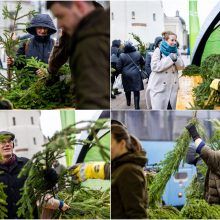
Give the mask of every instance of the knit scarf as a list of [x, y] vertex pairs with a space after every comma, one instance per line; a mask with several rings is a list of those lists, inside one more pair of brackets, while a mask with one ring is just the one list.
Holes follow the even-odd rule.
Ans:
[[160, 49], [161, 53], [165, 55], [166, 56], [167, 56], [171, 53], [177, 53], [177, 49], [176, 45], [172, 46], [171, 46], [164, 40], [163, 39], [160, 45]]
[[15, 163], [16, 159], [16, 158], [15, 154], [12, 154], [12, 157], [10, 159], [3, 163], [3, 165], [8, 166], [8, 167]]

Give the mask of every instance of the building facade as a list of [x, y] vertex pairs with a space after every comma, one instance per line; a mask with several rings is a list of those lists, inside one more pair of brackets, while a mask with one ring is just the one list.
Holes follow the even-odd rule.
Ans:
[[153, 1], [114, 1], [110, 3], [111, 7], [111, 40], [117, 39], [121, 39], [123, 43], [123, 41], [130, 40], [134, 42], [130, 33], [134, 33], [139, 36], [142, 41], [146, 43], [150, 42], [154, 42], [155, 37], [159, 36], [164, 29], [164, 21], [162, 1], [160, 0]]
[[176, 11], [176, 16], [174, 17], [169, 17], [165, 15], [164, 16], [164, 20], [165, 30], [168, 31], [168, 30], [173, 32], [177, 34], [177, 39], [179, 43], [179, 49], [181, 50], [185, 50], [188, 46], [188, 31], [186, 29], [186, 24], [183, 18], [180, 16], [179, 11]]
[[45, 142], [46, 141], [41, 130], [40, 121], [40, 111], [36, 110], [28, 111], [19, 110], [17, 111], [1, 111], [0, 114], [0, 130], [3, 131], [9, 131], [15, 134], [15, 138], [14, 142], [15, 146], [14, 152], [17, 156], [21, 156], [25, 157], [30, 158], [36, 153], [42, 149], [42, 146]]

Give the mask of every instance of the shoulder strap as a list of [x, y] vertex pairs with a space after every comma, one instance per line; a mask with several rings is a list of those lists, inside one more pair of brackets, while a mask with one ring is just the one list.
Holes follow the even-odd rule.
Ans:
[[25, 42], [23, 43], [25, 44], [24, 46], [25, 52], [25, 56], [27, 54], [29, 47], [29, 46], [31, 39], [29, 39]]
[[140, 68], [138, 67], [130, 56], [131, 55], [127, 54], [132, 62], [138, 69], [140, 72]]

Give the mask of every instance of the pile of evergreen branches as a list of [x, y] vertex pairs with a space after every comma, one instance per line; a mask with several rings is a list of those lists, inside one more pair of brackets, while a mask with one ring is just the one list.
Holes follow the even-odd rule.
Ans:
[[202, 83], [200, 84], [192, 90], [194, 98], [195, 98], [194, 103], [195, 104], [191, 104], [192, 109], [213, 109], [215, 105], [216, 106], [220, 106], [220, 92], [215, 90], [212, 90], [210, 87], [212, 80], [216, 79], [220, 79], [220, 55], [218, 54], [215, 54], [208, 56], [202, 63], [200, 67], [199, 67], [195, 65], [190, 65], [186, 67], [183, 71], [183, 76], [198, 76], [198, 75], [202, 77]]
[[[48, 143], [44, 145], [44, 149], [33, 156], [31, 160], [29, 160], [22, 170], [19, 176], [27, 176], [22, 192], [22, 196], [18, 203], [19, 208], [18, 213], [19, 216], [31, 219], [33, 216], [34, 209], [36, 206], [36, 202], [39, 201], [39, 213], [42, 208], [43, 203], [46, 195], [47, 194], [53, 195], [55, 197], [60, 194], [62, 198], [69, 195], [68, 203], [72, 204], [71, 208], [77, 207], [72, 202], [79, 202], [79, 200], [75, 200], [75, 194], [76, 186], [72, 181], [70, 176], [68, 170], [63, 170], [59, 176], [57, 185], [54, 187], [52, 187], [45, 181], [44, 176], [45, 172], [51, 168], [54, 161], [59, 159], [65, 156], [65, 151], [68, 149], [73, 149], [75, 145], [83, 145], [87, 144], [94, 145], [98, 146], [100, 150], [100, 154], [102, 155], [103, 161], [109, 161], [109, 155], [106, 154], [106, 149], [109, 149], [109, 146], [104, 146], [100, 143], [96, 133], [97, 130], [108, 129], [110, 128], [106, 125], [107, 119], [100, 119], [96, 121], [90, 121], [88, 125], [78, 128], [74, 125], [68, 127], [57, 133], [50, 139]], [[97, 205], [93, 204], [97, 207], [102, 204], [104, 209], [109, 206], [110, 201], [108, 200], [108, 205], [104, 206], [107, 202], [109, 191], [104, 194], [98, 193], [94, 191], [92, 195], [88, 195], [86, 200], [90, 201], [94, 194], [96, 194], [97, 201]], [[77, 139], [75, 135], [85, 130], [94, 136], [93, 141]], [[84, 207], [86, 216], [88, 213], [87, 208], [82, 205], [81, 208], [81, 213], [84, 213]], [[96, 212], [94, 212], [97, 216], [104, 217], [104, 215]], [[96, 211], [101, 211], [101, 207], [100, 210], [96, 208]], [[67, 212], [69, 213], [73, 213], [71, 210]], [[70, 214], [66, 215], [66, 217], [70, 217]], [[76, 189], [81, 192], [84, 190]], [[98, 202], [98, 198], [99, 199], [101, 203]], [[88, 206], [92, 206], [89, 203]], [[100, 197], [103, 196], [103, 199]], [[88, 190], [85, 192], [89, 192]]]

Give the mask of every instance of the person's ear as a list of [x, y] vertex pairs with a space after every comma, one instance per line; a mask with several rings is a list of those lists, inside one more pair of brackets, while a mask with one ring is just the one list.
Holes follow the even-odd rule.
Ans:
[[120, 146], [120, 150], [122, 150], [126, 149], [126, 141], [123, 139], [119, 142]]

